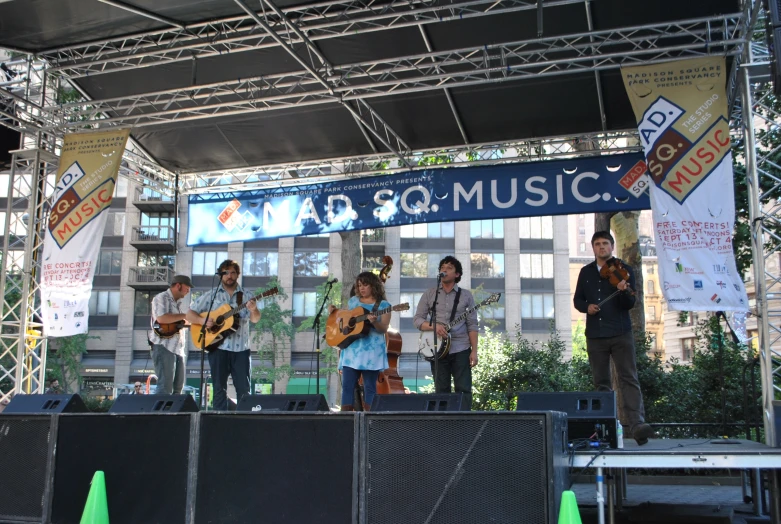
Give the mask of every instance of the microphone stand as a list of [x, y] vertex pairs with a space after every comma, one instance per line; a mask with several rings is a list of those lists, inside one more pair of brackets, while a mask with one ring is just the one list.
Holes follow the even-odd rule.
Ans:
[[[206, 410], [206, 393], [204, 387], [206, 340], [206, 320], [200, 327], [201, 355], [200, 383], [201, 405], [201, 410]], [[207, 321], [210, 314], [216, 297], [216, 293], [219, 289], [219, 285], [216, 287], [212, 284], [213, 294], [205, 317]], [[220, 276], [220, 282], [221, 280], [221, 276], [219, 272], [213, 276]]]
[[321, 352], [320, 345], [320, 318], [333, 286], [338, 280], [334, 279], [326, 282], [327, 286], [324, 293], [323, 300], [315, 317], [313, 324], [315, 330], [316, 358], [316, 381], [317, 379], [316, 393], [319, 394], [320, 368], [320, 356]]
[[431, 310], [431, 325], [433, 328], [433, 337], [434, 359], [434, 376], [435, 394], [437, 391], [437, 384], [439, 360], [438, 354], [439, 350], [437, 337], [436, 310], [438, 299], [438, 294], [441, 284], [442, 273], [440, 271], [437, 275], [437, 281], [435, 295]]

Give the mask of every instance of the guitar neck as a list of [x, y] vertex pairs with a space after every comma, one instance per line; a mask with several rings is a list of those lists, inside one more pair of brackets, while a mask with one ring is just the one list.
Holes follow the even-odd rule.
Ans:
[[370, 315], [374, 315], [378, 317], [390, 312], [393, 310], [393, 306], [391, 306], [386, 308], [379, 310], [375, 312], [370, 312], [356, 317], [356, 322], [363, 322]]
[[275, 293], [263, 292], [251, 298], [245, 302], [241, 305], [233, 308], [224, 314], [225, 317], [233, 316], [237, 314], [246, 308], [248, 302], [267, 296], [270, 296]]
[[480, 303], [471, 308], [469, 308], [462, 313], [462, 314], [455, 318], [450, 323], [446, 325], [446, 330], [449, 332], [453, 327], [459, 323], [474, 311], [486, 304]]

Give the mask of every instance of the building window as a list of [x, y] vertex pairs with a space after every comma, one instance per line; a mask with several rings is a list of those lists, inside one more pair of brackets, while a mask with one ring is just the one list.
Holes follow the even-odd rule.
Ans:
[[554, 295], [551, 293], [521, 293], [521, 317], [524, 318], [550, 319], [554, 318]]
[[434, 277], [438, 274], [439, 262], [444, 258], [443, 254], [433, 253], [405, 253], [400, 255], [401, 265], [401, 276], [404, 277], [430, 278]]
[[409, 310], [400, 312], [399, 314], [401, 318], [413, 318], [419, 302], [424, 293], [420, 292], [421, 293], [400, 293], [400, 303], [407, 303], [411, 306]]
[[[362, 263], [361, 271], [368, 271], [379, 272], [385, 265], [382, 261], [383, 256], [364, 256]], [[395, 271], [399, 270], [397, 265]], [[393, 262], [398, 263], [398, 260]]]
[[174, 215], [170, 213], [141, 213], [141, 226], [144, 226], [143, 233], [165, 240], [172, 238], [175, 221]]
[[215, 274], [220, 263], [229, 258], [227, 251], [193, 251], [192, 275], [211, 275]]
[[109, 211], [104, 229], [103, 236], [125, 236], [125, 226], [126, 216], [124, 212], [119, 212]]
[[122, 250], [101, 250], [99, 254], [98, 263], [96, 271], [96, 275], [121, 275], [122, 254]]
[[361, 231], [361, 236], [362, 242], [367, 243], [381, 243], [385, 241], [385, 228], [381, 229], [365, 229]]
[[581, 253], [581, 254], [586, 252], [586, 244], [583, 242], [580, 243], [579, 253]]
[[[498, 301], [487, 305], [478, 309], [478, 314], [481, 319], [505, 319], [505, 296], [503, 293]], [[480, 299], [475, 297], [476, 302], [480, 303]]]
[[650, 320], [654, 321], [657, 320], [656, 313], [656, 307], [654, 306], [648, 306], [648, 313]]
[[553, 278], [553, 254], [542, 254], [520, 253], [520, 274], [521, 278]]
[[151, 304], [154, 294], [147, 291], [135, 291], [134, 314], [137, 316], [151, 316], [152, 311]]
[[687, 361], [691, 361], [695, 347], [696, 342], [697, 338], [687, 338], [681, 340], [682, 354], [682, 360]]
[[647, 283], [647, 292], [650, 296], [651, 295], [655, 294], [655, 285], [653, 280], [648, 280]]
[[127, 197], [128, 191], [128, 182], [127, 178], [121, 176], [117, 178], [115, 186], [115, 192], [114, 197], [120, 198]]
[[261, 276], [265, 277], [278, 275], [278, 253], [274, 252], [256, 251], [245, 251], [244, 254], [242, 269], [244, 275], [249, 276]]
[[294, 276], [328, 276], [329, 272], [328, 268], [329, 256], [329, 252], [296, 252], [294, 255]]
[[504, 253], [471, 253], [471, 273], [472, 277], [481, 278], [504, 278]]
[[649, 266], [646, 266], [647, 270], [647, 274], [651, 275], [654, 274], [655, 274], [655, 266], [651, 265], [647, 265]]
[[142, 251], [139, 251], [137, 258], [137, 265], [141, 267], [167, 267], [171, 269], [175, 268], [175, 255], [168, 252]]
[[549, 217], [523, 217], [519, 219], [520, 238], [529, 238], [536, 239], [540, 238], [545, 239], [552, 239], [553, 237], [552, 217], [548, 216]]
[[307, 317], [314, 316], [316, 312], [317, 302], [316, 292], [312, 291], [313, 292], [293, 292], [293, 317]]
[[93, 290], [89, 303], [89, 315], [118, 315], [120, 306], [120, 291], [116, 290], [111, 291], [105, 290]]
[[503, 229], [504, 221], [503, 219], [492, 219], [488, 220], [474, 220], [470, 222], [470, 234], [471, 238], [504, 238], [504, 233]]
[[400, 227], [400, 234], [401, 238], [454, 238], [454, 222], [443, 222], [439, 223], [428, 223], [408, 224]]

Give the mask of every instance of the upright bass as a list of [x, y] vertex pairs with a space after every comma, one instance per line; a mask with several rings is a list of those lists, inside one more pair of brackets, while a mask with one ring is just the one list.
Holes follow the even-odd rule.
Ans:
[[[386, 346], [389, 367], [380, 372], [377, 381], [377, 394], [405, 394], [405, 389], [402, 377], [398, 375], [398, 360], [402, 351], [402, 337], [398, 331], [389, 327], [385, 334]], [[394, 262], [390, 256], [384, 256], [382, 261], [385, 265], [378, 276], [384, 285], [391, 270]]]

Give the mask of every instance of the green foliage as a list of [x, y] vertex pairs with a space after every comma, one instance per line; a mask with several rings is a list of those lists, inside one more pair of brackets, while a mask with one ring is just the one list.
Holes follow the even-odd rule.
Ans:
[[513, 340], [504, 335], [487, 330], [480, 338], [480, 365], [473, 369], [474, 409], [483, 410], [515, 409], [515, 394], [521, 392], [585, 391], [590, 390], [590, 379], [583, 372], [588, 369], [588, 362], [581, 357], [576, 357], [569, 363], [563, 362], [563, 354], [565, 347], [558, 334], [554, 331], [546, 343], [532, 342], [526, 339], [517, 331]]
[[[736, 345], [726, 338], [716, 316], [700, 321], [695, 331], [698, 338], [691, 365], [684, 365], [674, 359], [663, 362], [659, 354], [649, 355], [652, 339], [647, 333], [636, 334], [635, 346], [638, 376], [643, 394], [647, 420], [651, 423], [712, 423], [709, 428], [682, 433], [667, 429], [660, 430], [661, 434], [672, 437], [685, 436], [694, 438], [719, 436], [724, 413], [728, 424], [744, 423], [742, 384], [743, 369], [751, 355], [746, 354], [745, 347]], [[564, 361], [564, 345], [555, 330], [545, 343], [532, 342], [524, 338], [517, 328], [514, 336], [488, 330], [480, 338], [480, 365], [473, 369], [474, 410], [512, 410], [516, 407], [515, 395], [520, 392], [589, 391], [593, 389], [592, 380], [581, 327], [577, 327], [573, 336], [573, 357], [568, 361]], [[723, 370], [726, 410], [722, 412], [721, 381]]]
[[[338, 354], [336, 349], [328, 346], [323, 339], [321, 342], [321, 351], [320, 366], [321, 375], [325, 376], [338, 372]], [[342, 281], [333, 285], [326, 304], [325, 304], [320, 322], [320, 331], [321, 337], [324, 332], [327, 318], [329, 305], [333, 305], [338, 308], [341, 307], [342, 287]], [[314, 315], [305, 319], [298, 328], [299, 332], [311, 330], [314, 328]], [[325, 282], [316, 287], [316, 303], [318, 306], [322, 303], [327, 285]], [[332, 277], [329, 274], [329, 281]]]
[[71, 393], [71, 385], [79, 385], [82, 381], [80, 373], [80, 366], [81, 356], [87, 353], [86, 343], [88, 339], [99, 339], [100, 337], [82, 334], [58, 338], [50, 342], [48, 349], [50, 354], [47, 360], [46, 380], [56, 378], [60, 383], [63, 393]]
[[90, 412], [96, 412], [103, 413], [108, 412], [114, 403], [114, 399], [109, 398], [105, 398], [101, 399], [100, 398], [86, 395], [81, 397], [85, 405]]
[[[734, 140], [732, 144], [733, 158], [735, 205], [735, 225], [733, 237], [733, 248], [739, 274], [745, 274], [752, 262], [751, 247], [752, 243], [751, 226], [749, 219], [749, 196], [745, 163], [746, 146], [744, 135], [733, 135]], [[763, 173], [759, 178], [761, 205], [774, 205], [778, 196], [777, 181], [781, 176], [781, 129], [776, 125], [770, 126], [755, 126], [755, 143], [750, 145], [761, 156], [766, 158], [760, 167]], [[767, 221], [763, 221], [763, 227], [770, 230], [772, 234], [764, 235], [765, 248], [767, 252], [776, 251], [781, 245], [781, 224], [778, 220]], [[761, 104], [756, 107], [756, 111], [772, 121], [775, 115], [781, 113], [781, 101], [773, 95], [769, 95], [763, 99], [763, 103], [769, 107], [771, 112], [767, 112]]]
[[283, 310], [279, 303], [288, 297], [276, 276], [264, 287], [256, 290], [255, 295], [264, 292], [274, 287], [279, 289], [277, 300], [265, 300], [261, 314], [261, 318], [254, 326], [252, 335], [253, 341], [258, 348], [258, 355], [259, 365], [254, 367], [252, 371], [253, 378], [273, 383], [282, 378], [292, 376], [294, 372], [293, 367], [288, 363], [281, 363], [284, 352], [290, 347], [295, 333], [295, 328], [292, 324], [292, 310]]
[[585, 324], [580, 320], [578, 320], [575, 328], [572, 333], [572, 341], [573, 357], [583, 358], [587, 358], [587, 353], [585, 333]]

